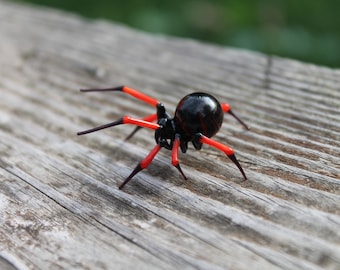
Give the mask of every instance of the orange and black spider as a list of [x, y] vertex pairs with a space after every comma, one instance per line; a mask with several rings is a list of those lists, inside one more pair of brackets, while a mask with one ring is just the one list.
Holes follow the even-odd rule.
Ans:
[[248, 130], [248, 126], [234, 114], [227, 103], [219, 103], [216, 98], [209, 94], [198, 92], [190, 94], [182, 98], [176, 107], [175, 116], [171, 117], [167, 112], [163, 104], [157, 100], [127, 86], [120, 86], [118, 87], [99, 89], [81, 89], [82, 92], [109, 91], [121, 91], [149, 104], [157, 108], [157, 112], [141, 119], [124, 116], [116, 121], [77, 133], [78, 135], [82, 135], [110, 127], [123, 124], [131, 124], [137, 126], [135, 130], [129, 135], [127, 139], [131, 138], [137, 130], [143, 127], [155, 130], [155, 135], [156, 145], [151, 151], [135, 168], [131, 173], [119, 187], [120, 190], [140, 171], [147, 168], [162, 147], [172, 151], [172, 165], [176, 167], [185, 180], [187, 179], [180, 166], [178, 158], [178, 153], [179, 147], [184, 154], [188, 148], [188, 142], [191, 142], [196, 150], [200, 150], [203, 144], [209, 145], [225, 153], [234, 163], [238, 168], [246, 181], [247, 178], [241, 166], [235, 156], [233, 149], [210, 138], [219, 131], [223, 121], [224, 113], [229, 113]]

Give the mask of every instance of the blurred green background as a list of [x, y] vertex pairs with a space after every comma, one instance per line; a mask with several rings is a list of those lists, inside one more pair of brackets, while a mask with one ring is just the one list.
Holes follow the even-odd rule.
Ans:
[[86, 0], [20, 0], [26, 2], [55, 7], [74, 12], [90, 18], [103, 18], [118, 22], [143, 30], [154, 33], [162, 33], [175, 36], [192, 38], [222, 45], [243, 48], [296, 59], [312, 63], [334, 67], [340, 67], [340, 55], [339, 51], [340, 45], [340, 0], [334, 0], [210, 0], [174, 0], [170, 1], [144, 0], [98, 0], [94, 1]]

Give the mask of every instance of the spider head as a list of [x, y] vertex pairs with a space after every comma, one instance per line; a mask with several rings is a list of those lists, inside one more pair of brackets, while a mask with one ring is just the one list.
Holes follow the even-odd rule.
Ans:
[[174, 120], [169, 117], [165, 117], [167, 118], [162, 118], [158, 120], [158, 124], [161, 126], [156, 130], [155, 135], [155, 139], [156, 141], [160, 146], [165, 148], [171, 150], [173, 146], [173, 142], [175, 138], [175, 131]]
[[157, 107], [157, 109], [158, 123], [160, 127], [156, 130], [155, 135], [155, 137], [156, 143], [165, 148], [171, 150], [173, 146], [173, 142], [175, 138], [175, 133], [176, 131], [174, 122], [170, 115], [166, 112], [164, 105], [160, 103]]

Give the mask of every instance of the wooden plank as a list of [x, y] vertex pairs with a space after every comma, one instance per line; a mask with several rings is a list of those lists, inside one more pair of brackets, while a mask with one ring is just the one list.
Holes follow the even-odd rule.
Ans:
[[[1, 95], [0, 102], [0, 266], [4, 269], [48, 269], [52, 268], [79, 269], [176, 269], [290, 269], [340, 269], [340, 71], [246, 51], [204, 44], [195, 41], [145, 34], [119, 25], [101, 21], [88, 21], [73, 15], [52, 10], [0, 2], [1, 35], [0, 82]], [[153, 131], [143, 130], [127, 143], [123, 139], [133, 130], [127, 125], [79, 137], [76, 132], [115, 120], [124, 114], [141, 117], [154, 112], [150, 106], [121, 93], [79, 93], [78, 88], [115, 86], [124, 84], [136, 88], [162, 101], [172, 114], [181, 97], [193, 91], [205, 91], [231, 104], [234, 110], [252, 129], [246, 132], [234, 120], [227, 117], [215, 140], [232, 146], [249, 179], [244, 182], [237, 168], [223, 154], [205, 146], [199, 153], [191, 147], [186, 155], [180, 153], [182, 167], [189, 179], [185, 182], [171, 165], [170, 151], [162, 150], [149, 168], [139, 174], [121, 191], [116, 188], [154, 145]]]

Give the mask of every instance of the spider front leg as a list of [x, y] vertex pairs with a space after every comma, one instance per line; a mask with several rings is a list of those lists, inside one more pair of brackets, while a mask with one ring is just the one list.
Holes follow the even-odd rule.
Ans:
[[[157, 113], [153, 114], [147, 116], [142, 119], [143, 120], [149, 122], [153, 122], [157, 120]], [[137, 132], [142, 128], [141, 126], [137, 126], [125, 139], [125, 141], [127, 141], [132, 138], [135, 134]]]
[[245, 129], [249, 130], [249, 127], [236, 115], [235, 115], [231, 109], [229, 104], [225, 103], [221, 103], [222, 110], [226, 113], [228, 113], [234, 117]]
[[142, 127], [150, 128], [155, 130], [159, 128], [159, 125], [155, 123], [150, 122], [139, 119], [134, 118], [127, 116], [123, 116], [123, 117], [116, 121], [103, 125], [87, 130], [83, 131], [77, 133], [77, 135], [82, 135], [90, 133], [107, 128], [123, 124], [130, 124]]
[[[168, 119], [170, 118], [170, 115], [167, 113], [165, 108], [163, 104], [162, 103], [158, 103], [156, 107], [157, 108], [157, 112], [154, 114], [149, 115], [143, 118], [142, 120], [150, 122], [154, 122], [155, 121], [163, 118]], [[125, 141], [129, 140], [134, 134], [142, 128], [141, 126], [137, 126], [126, 138]]]
[[89, 89], [82, 89], [79, 91], [84, 92], [103, 92], [116, 91], [120, 91], [128, 94], [134, 97], [151, 105], [155, 107], [160, 103], [159, 101], [136, 90], [132, 88], [125, 86], [120, 86], [116, 87], [108, 88], [95, 89], [97, 88]]
[[235, 153], [234, 155], [234, 150], [228, 146], [227, 146], [212, 139], [207, 137], [200, 133], [196, 134], [196, 140], [197, 140], [201, 143], [209, 145], [219, 150], [224, 152], [228, 157], [229, 159], [233, 161], [234, 164], [238, 167], [244, 178], [244, 180], [247, 180], [247, 178], [244, 171], [240, 164], [236, 158]]
[[[138, 164], [135, 168], [119, 187], [119, 189], [121, 189], [138, 173], [144, 169], [148, 167], [157, 154], [161, 148], [162, 147], [158, 144], [157, 144], [144, 159], [140, 162]], [[172, 150], [172, 165], [176, 167], [186, 181], [188, 179], [187, 178], [183, 172], [179, 164], [178, 157], [178, 151], [180, 144], [180, 138], [179, 134], [176, 134]]]
[[148, 167], [157, 154], [161, 148], [161, 146], [157, 144], [145, 158], [141, 161], [138, 164], [135, 168], [131, 173], [124, 181], [119, 187], [119, 189], [122, 189], [137, 173], [144, 169]]
[[175, 135], [175, 139], [173, 143], [172, 152], [172, 165], [178, 169], [178, 170], [181, 174], [186, 181], [187, 179], [187, 178], [183, 172], [180, 166], [178, 158], [178, 152], [180, 145], [180, 136], [181, 135], [177, 134]]

